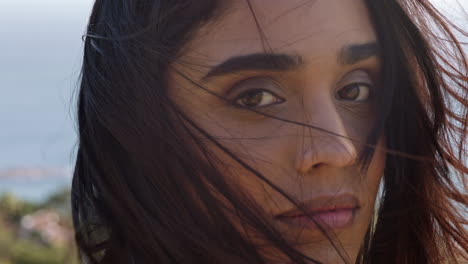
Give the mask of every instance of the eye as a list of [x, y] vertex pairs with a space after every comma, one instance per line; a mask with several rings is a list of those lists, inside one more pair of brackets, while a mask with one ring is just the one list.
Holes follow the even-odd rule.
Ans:
[[285, 101], [284, 99], [279, 97], [273, 93], [266, 90], [260, 89], [254, 89], [246, 92], [237, 97], [234, 101], [237, 105], [248, 108], [258, 108], [281, 103]]
[[353, 83], [345, 86], [337, 92], [336, 98], [342, 100], [359, 102], [366, 101], [370, 98], [371, 94], [371, 85], [366, 83]]

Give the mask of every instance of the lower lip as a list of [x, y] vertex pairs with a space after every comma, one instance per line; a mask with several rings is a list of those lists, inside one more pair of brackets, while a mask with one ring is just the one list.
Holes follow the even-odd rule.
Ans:
[[306, 216], [282, 217], [277, 217], [280, 221], [294, 227], [310, 229], [318, 229], [316, 222], [318, 222], [322, 227], [327, 228], [337, 229], [349, 227], [353, 222], [357, 208], [354, 209], [340, 209], [328, 211], [318, 212], [314, 213], [311, 217], [315, 220], [313, 220]]

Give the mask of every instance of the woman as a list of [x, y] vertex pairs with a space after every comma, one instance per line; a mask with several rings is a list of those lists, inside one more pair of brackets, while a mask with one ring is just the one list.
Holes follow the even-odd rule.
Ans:
[[468, 236], [465, 228], [467, 199], [463, 185], [468, 170], [466, 163], [467, 105], [467, 60], [452, 31], [457, 29], [428, 2], [412, 0], [401, 1], [351, 0], [344, 1], [218, 0], [98, 1], [94, 5], [87, 32], [78, 107], [80, 139], [73, 183], [73, 211], [77, 242], [84, 263], [455, 263], [467, 258]]

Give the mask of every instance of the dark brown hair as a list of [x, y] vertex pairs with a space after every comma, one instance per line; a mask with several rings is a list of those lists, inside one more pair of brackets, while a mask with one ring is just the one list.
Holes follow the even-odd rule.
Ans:
[[[92, 263], [268, 263], [268, 257], [261, 254], [258, 247], [235, 227], [226, 215], [226, 209], [234, 212], [245, 226], [249, 226], [294, 263], [318, 262], [296, 250], [292, 243], [263, 221], [257, 206], [226, 182], [217, 165], [217, 159], [191, 131], [195, 130], [280, 193], [292, 200], [288, 195], [227, 149], [185, 116], [167, 97], [167, 73], [197, 29], [226, 11], [221, 0], [177, 0], [113, 1], [96, 0], [86, 33], [78, 108], [79, 144], [73, 181], [72, 202], [76, 239], [83, 260]], [[468, 258], [468, 235], [465, 228], [467, 199], [465, 177], [467, 173], [468, 64], [462, 45], [453, 35], [455, 31], [468, 35], [453, 24], [428, 2], [416, 0], [365, 0], [380, 45], [382, 65], [377, 111], [379, 116], [367, 143], [374, 146], [381, 131], [385, 133], [387, 154], [383, 191], [378, 213], [371, 223], [356, 263], [455, 263]], [[363, 165], [372, 156], [373, 148], [369, 147], [362, 155]], [[336, 242], [337, 251], [346, 263], [346, 255]], [[197, 147], [197, 151], [189, 149], [187, 140]]]

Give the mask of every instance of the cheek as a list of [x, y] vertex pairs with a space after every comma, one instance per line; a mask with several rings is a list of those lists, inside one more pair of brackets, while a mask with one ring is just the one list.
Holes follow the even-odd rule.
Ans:
[[341, 104], [337, 109], [344, 124], [346, 128], [348, 135], [349, 136], [361, 142], [366, 142], [368, 136], [371, 132], [373, 125], [375, 122], [375, 115], [371, 113], [373, 112], [371, 106], [367, 105], [368, 104], [350, 106], [345, 104]]

